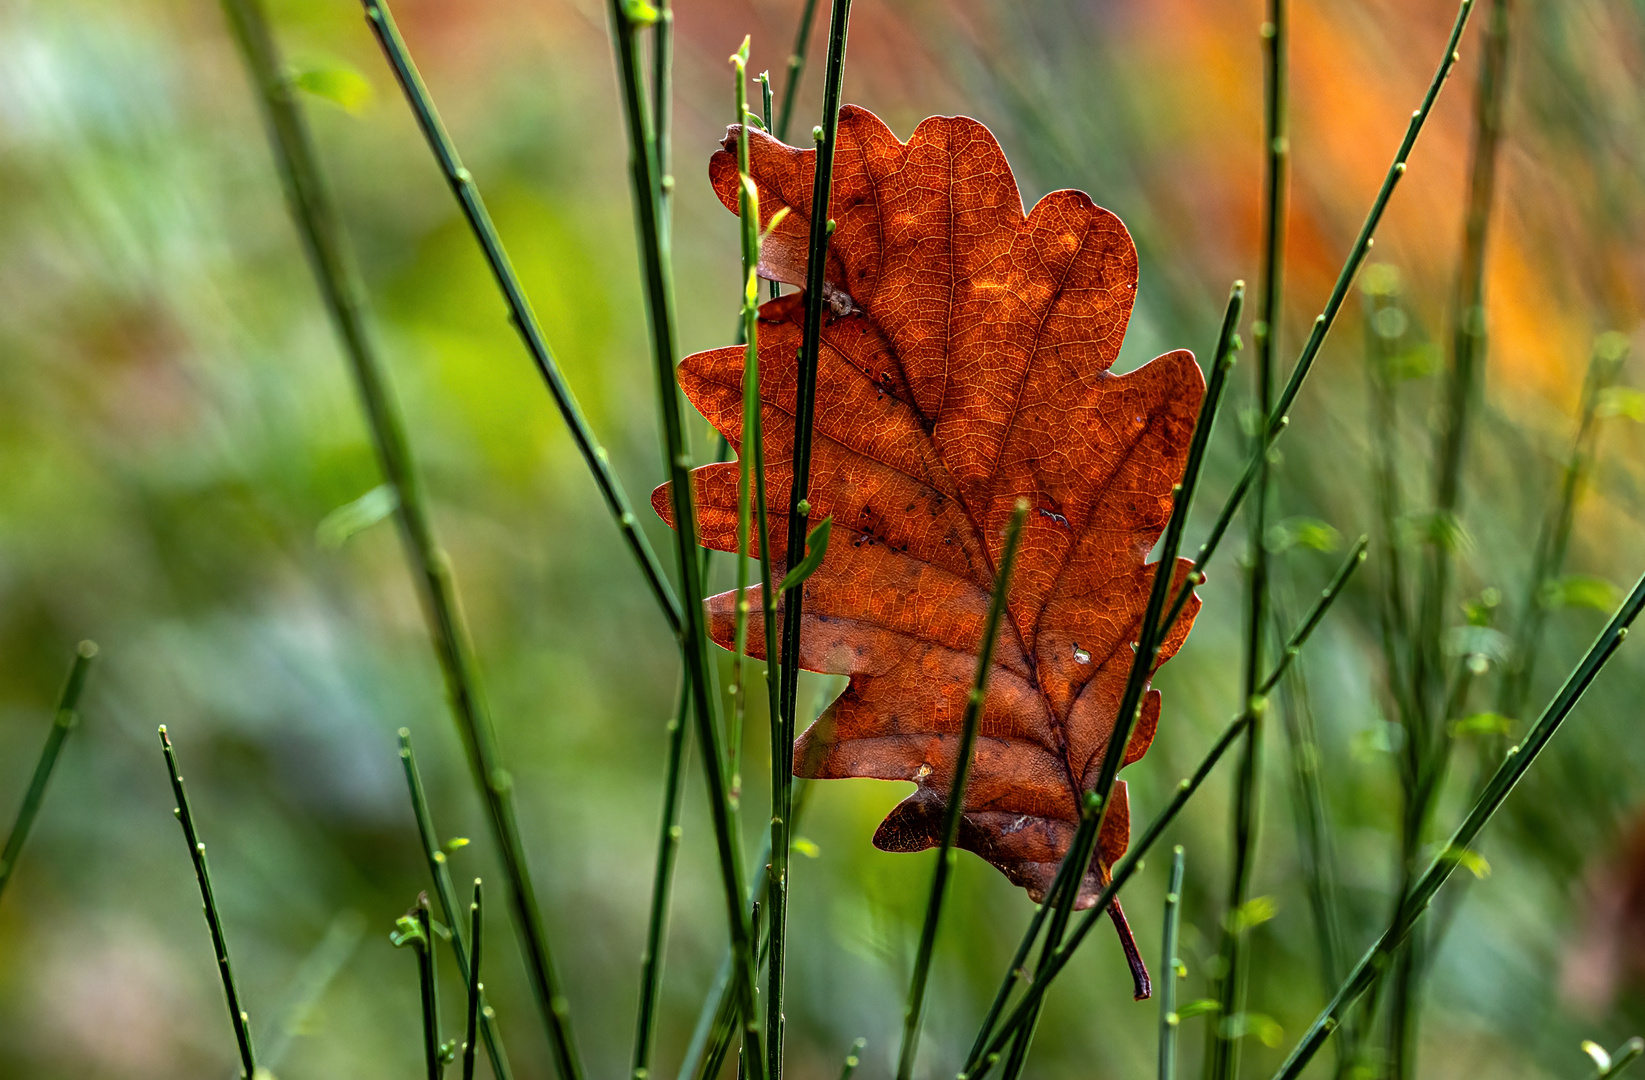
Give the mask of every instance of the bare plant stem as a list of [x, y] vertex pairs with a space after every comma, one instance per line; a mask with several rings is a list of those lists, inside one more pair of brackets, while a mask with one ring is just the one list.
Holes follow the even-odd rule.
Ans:
[[1337, 992], [1312, 1023], [1275, 1076], [1276, 1080], [1291, 1080], [1300, 1075], [1319, 1048], [1340, 1024], [1343, 1013], [1371, 986], [1418, 923], [1435, 896], [1469, 852], [1478, 837], [1570, 713], [1584, 692], [1626, 638], [1630, 627], [1645, 607], [1645, 576], [1641, 578], [1519, 746], [1513, 746], [1449, 840], [1401, 898], [1388, 927], [1345, 978]]
[[[786, 570], [791, 572], [805, 556], [811, 506], [808, 499], [820, 335], [827, 304], [824, 290], [827, 250], [833, 227], [829, 212], [851, 0], [832, 0], [821, 122], [815, 130], [816, 144], [801, 350], [798, 363], [792, 467], [793, 480], [789, 498]], [[779, 703], [781, 731], [771, 757], [783, 762], [773, 824], [771, 896], [767, 918], [771, 940], [766, 1006], [771, 1078], [782, 1078], [783, 1019], [789, 855], [792, 835], [786, 824], [792, 813], [792, 767], [802, 612], [805, 588], [792, 589], [782, 603], [781, 669]]]
[[449, 559], [436, 541], [400, 410], [389, 386], [387, 370], [368, 331], [364, 297], [310, 135], [259, 0], [222, 0], [228, 21], [259, 96], [276, 161], [292, 213], [360, 393], [381, 470], [396, 495], [396, 516], [454, 715], [503, 865], [529, 977], [562, 1080], [581, 1080], [582, 1070], [569, 1021], [569, 1007], [559, 980], [533, 888], [514, 807], [512, 777], [503, 769], [474, 659], [471, 640], [458, 602]]
[[[1236, 1019], [1244, 1012], [1249, 974], [1249, 930], [1247, 921], [1239, 917], [1248, 899], [1260, 826], [1262, 762], [1266, 709], [1257, 709], [1248, 727], [1234, 790], [1232, 814], [1232, 864], [1215, 985], [1220, 1008], [1208, 1047], [1207, 1075], [1215, 1080], [1231, 1080], [1238, 1075], [1241, 1045]], [[1281, 336], [1286, 197], [1288, 166], [1288, 0], [1268, 0], [1268, 21], [1261, 27], [1264, 60], [1265, 126], [1264, 230], [1261, 255], [1260, 311], [1252, 329], [1256, 355], [1256, 395], [1261, 417], [1272, 412], [1275, 357]], [[1247, 699], [1254, 694], [1263, 670], [1268, 618], [1270, 566], [1266, 541], [1270, 478], [1269, 455], [1261, 454], [1256, 475], [1254, 501], [1246, 507], [1249, 569], [1243, 691]]]
[[1181, 962], [1177, 955], [1181, 908], [1181, 893], [1184, 875], [1184, 848], [1178, 844], [1174, 849], [1170, 880], [1165, 898], [1160, 963], [1163, 975], [1159, 988], [1160, 1020], [1158, 1042], [1158, 1080], [1174, 1080], [1176, 1075], [1177, 1041], [1180, 1019], [1176, 1011], [1177, 987]]
[[442, 1047], [440, 1037], [437, 974], [431, 915], [426, 894], [419, 896], [414, 915], [420, 934], [414, 943], [418, 966], [423, 1038], [427, 1080], [441, 1080], [443, 1073]]
[[806, 61], [809, 40], [818, 0], [804, 0], [804, 7], [797, 27], [794, 45], [787, 62], [787, 75], [784, 86], [782, 107], [776, 127], [772, 132], [780, 142], [787, 142], [789, 129]]
[[[1165, 530], [1149, 599], [1137, 632], [1136, 652], [1097, 786], [1088, 794], [1077, 831], [1038, 912], [1029, 927], [962, 1070], [969, 1072], [981, 1057], [990, 1026], [999, 1015], [1017, 980], [1025, 973], [1023, 962], [1048, 914], [1052, 916], [1035, 979], [1039, 980], [1062, 938], [1099, 833], [1102, 807], [1123, 758], [1123, 744], [1128, 741], [1162, 642], [1195, 585], [1204, 580], [1197, 566], [1180, 591], [1169, 620], [1159, 617], [1174, 579], [1176, 560], [1204, 464], [1206, 452], [1238, 346], [1237, 329], [1243, 306], [1245, 287], [1241, 280], [1233, 284], [1214, 354], [1215, 359], [1187, 456], [1181, 482], [1175, 487], [1172, 514]], [[1008, 1064], [1008, 1069], [1020, 1069], [1026, 1061], [1027, 1038]], [[1119, 753], [1113, 753], [1114, 739], [1122, 744]]]
[[98, 650], [95, 643], [88, 640], [79, 643], [66, 680], [54, 711], [52, 724], [4, 847], [0, 852], [0, 896], [4, 893], [42, 804], [47, 786], [67, 736], [78, 722], [78, 704], [91, 662]]
[[739, 824], [730, 796], [725, 753], [721, 738], [713, 674], [708, 655], [696, 513], [691, 484], [691, 457], [682, 415], [675, 368], [676, 351], [670, 245], [658, 211], [655, 151], [657, 145], [639, 71], [636, 36], [640, 28], [638, 6], [611, 0], [612, 35], [618, 63], [630, 149], [633, 195], [664, 438], [665, 463], [671, 483], [677, 560], [681, 579], [682, 625], [681, 641], [715, 834], [732, 952], [736, 959], [733, 983], [737, 990], [745, 1043], [751, 1050], [753, 1080], [765, 1080], [763, 1022], [756, 1005], [757, 971], [750, 920], [746, 907]]
[[[679, 629], [679, 604], [656, 557], [637, 522], [629, 498], [611, 466], [608, 453], [595, 436], [562, 373], [470, 171], [463, 164], [393, 18], [385, 0], [362, 0], [369, 26], [376, 37], [419, 126], [480, 248], [508, 309], [509, 317], [568, 427], [574, 441], [589, 468], [609, 512], [663, 613], [676, 633]], [[659, 57], [667, 55], [659, 44]]]
[[[466, 975], [467, 993], [466, 1020], [462, 1072], [463, 1080], [474, 1080], [479, 1026], [482, 1014], [483, 986], [481, 979], [481, 966], [483, 938], [483, 897], [481, 880], [476, 878], [473, 887], [473, 897], [470, 908], [470, 925], [471, 961]], [[456, 938], [456, 926], [452, 925], [453, 935]]]
[[[739, 170], [739, 211], [743, 288], [740, 335], [744, 344], [743, 405], [743, 431], [758, 434], [761, 407], [758, 362], [759, 248], [758, 190], [749, 173], [748, 138], [737, 139]], [[745, 436], [739, 462], [736, 587], [732, 687], [732, 721], [728, 744], [732, 765], [732, 795], [740, 795], [740, 774], [737, 764], [747, 706], [744, 678], [749, 609], [747, 595], [754, 494], [752, 480], [758, 445]], [[735, 124], [747, 125], [749, 113], [746, 90], [746, 66], [750, 41], [746, 36], [739, 51], [733, 55]], [[763, 533], [757, 548], [763, 553], [766, 546]]]
[[1618, 334], [1604, 334], [1596, 341], [1584, 382], [1577, 429], [1562, 475], [1559, 495], [1552, 513], [1541, 527], [1532, 564], [1521, 600], [1507, 670], [1500, 684], [1496, 711], [1504, 717], [1519, 718], [1529, 694], [1548, 610], [1544, 595], [1549, 584], [1562, 573], [1576, 509], [1593, 468], [1598, 427], [1597, 407], [1604, 392], [1614, 382], [1627, 355], [1627, 340]]
[[660, 991], [673, 878], [682, 835], [680, 823], [683, 781], [687, 751], [686, 730], [691, 695], [683, 680], [690, 677], [688, 672], [682, 672], [682, 681], [675, 710], [668, 727], [662, 818], [656, 856], [645, 950], [642, 956], [638, 1013], [630, 1074], [636, 1080], [641, 1080], [650, 1075], [651, 1054], [654, 1049], [656, 1014]]
[[204, 844], [199, 838], [181, 774], [166, 727], [162, 726], [157, 730], [176, 802], [175, 812], [189, 847], [202, 898], [204, 912], [212, 940], [219, 972], [239, 1052], [244, 1080], [254, 1080], [257, 1070], [248, 1015], [242, 1006], [214, 893]]
[[1026, 499], [1019, 499], [1005, 530], [1004, 545], [978, 651], [978, 670], [963, 713], [959, 742], [927, 907], [904, 1011], [904, 1024], [896, 1080], [911, 1080], [919, 1045], [927, 982], [948, 881], [952, 869], [976, 737], [982, 717], [997, 636], [1006, 610], [1006, 604], [1028, 506]]
[[849, 1080], [860, 1063], [860, 1055], [866, 1044], [866, 1038], [859, 1037], [855, 1039], [843, 1063], [840, 1075], [840, 1080]]
[[[436, 829], [412, 746], [409, 729], [401, 728], [398, 733], [400, 757], [425, 858], [445, 922], [452, 930], [451, 946], [463, 979], [471, 980], [475, 946], [464, 938], [458, 900], [445, 852]], [[511, 1072], [493, 1011], [489, 1004], [482, 1001], [482, 1032], [497, 1080], [511, 1080]]]
[[[1454, 567], [1454, 542], [1469, 432], [1481, 393], [1485, 355], [1485, 260], [1501, 132], [1508, 52], [1510, 0], [1491, 0], [1475, 97], [1473, 142], [1462, 248], [1454, 289], [1451, 361], [1445, 384], [1440, 426], [1435, 436], [1434, 523], [1425, 546], [1411, 663], [1410, 713], [1405, 734], [1411, 765], [1403, 810], [1400, 896], [1407, 892], [1418, 869], [1428, 828], [1449, 761], [1452, 740], [1446, 703], [1450, 700], [1442, 641]], [[1421, 935], [1415, 936], [1396, 957], [1390, 994], [1388, 1059], [1394, 1080], [1414, 1075], [1419, 982], [1425, 949]]]
[[1243, 734], [1263, 700], [1283, 676], [1364, 559], [1366, 541], [1362, 538], [1343, 562], [1302, 623], [1292, 634], [1269, 674], [1244, 710], [1228, 725], [1192, 775], [1181, 782], [1169, 803], [1144, 831], [1114, 868], [1111, 878], [1090, 909], [1061, 946], [1040, 967], [1030, 985], [1003, 1022], [977, 1040], [980, 1046], [959, 1074], [960, 1080], [981, 1080], [998, 1061], [1005, 1044], [1036, 1017], [1049, 986], [1104, 915], [1105, 910], [1137, 870], [1145, 856], [1196, 793], [1220, 759]]

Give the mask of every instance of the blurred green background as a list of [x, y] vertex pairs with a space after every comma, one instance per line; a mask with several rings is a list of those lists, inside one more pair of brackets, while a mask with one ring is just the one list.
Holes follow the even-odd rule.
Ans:
[[[354, 394], [287, 216], [246, 81], [211, 0], [6, 0], [0, 22], [0, 816], [19, 800], [75, 641], [95, 637], [103, 654], [32, 843], [0, 909], [0, 1077], [228, 1077], [235, 1051], [154, 731], [169, 724], [189, 780], [253, 1025], [283, 1078], [419, 1075], [415, 963], [386, 934], [426, 883], [393, 736], [412, 728], [443, 833], [474, 838], [453, 869], [500, 883], [396, 538], [385, 524], [330, 546], [316, 537], [322, 518], [379, 483]], [[477, 643], [590, 1075], [626, 1071], [676, 664], [670, 640], [526, 356], [352, 0], [269, 0], [344, 212]], [[1255, 278], [1260, 186], [1260, 4], [1143, 0], [858, 0], [845, 91], [906, 136], [923, 115], [964, 112], [996, 131], [1028, 199], [1078, 186], [1128, 222], [1142, 255], [1141, 293], [1120, 367], [1178, 346], [1209, 350], [1230, 279]], [[1458, 598], [1523, 595], [1536, 531], [1554, 498], [1593, 338], [1636, 334], [1645, 274], [1645, 5], [1629, 0], [1516, 0], [1506, 138], [1487, 274], [1490, 345], [1484, 404], [1469, 455]], [[1645, 740], [1640, 731], [1645, 657], [1625, 648], [1487, 836], [1488, 879], [1468, 882], [1424, 999], [1423, 1076], [1583, 1077], [1582, 1038], [1612, 1045], [1645, 1028]], [[662, 478], [615, 81], [599, 0], [401, 0], [396, 13], [466, 160], [482, 186], [573, 386], [637, 502]], [[853, 1037], [868, 1038], [862, 1076], [888, 1075], [933, 857], [877, 853], [868, 839], [901, 785], [832, 780], [813, 791], [793, 885], [788, 1041], [794, 1077], [832, 1077]], [[1421, 0], [1295, 4], [1291, 273], [1282, 357], [1295, 355], [1431, 72], [1455, 8]], [[1351, 949], [1357, 954], [1386, 917], [1396, 873], [1398, 798], [1375, 617], [1373, 562], [1316, 638], [1303, 664], [1317, 721]], [[734, 220], [711, 195], [705, 164], [732, 112], [728, 54], [752, 32], [754, 70], [783, 71], [800, 0], [677, 0], [676, 243], [683, 349], [726, 343], [739, 299]], [[1375, 259], [1398, 268], [1413, 378], [1402, 392], [1411, 500], [1421, 507], [1436, 377], [1420, 375], [1449, 336], [1480, 19], [1378, 237]], [[1356, 291], [1296, 409], [1279, 474], [1279, 516], [1321, 520], [1350, 539], [1373, 525], [1362, 315]], [[1251, 1006], [1284, 1034], [1278, 1049], [1248, 1037], [1247, 1073], [1267, 1075], [1325, 998], [1299, 871], [1283, 728], [1273, 728], [1257, 891], [1278, 911], [1258, 929]], [[1166, 711], [1152, 753], [1127, 771], [1136, 820], [1150, 819], [1237, 706], [1241, 602], [1232, 558], [1214, 570], [1194, 636], [1161, 676]], [[921, 1075], [952, 1074], [1032, 907], [994, 871], [964, 855], [939, 944]], [[1118, 945], [1101, 932], [1053, 994], [1029, 1067], [1031, 1076], [1151, 1076], [1156, 1009], [1132, 1002]], [[723, 921], [700, 780], [691, 779], [656, 1070], [671, 1077], [723, 947]], [[1599, 466], [1578, 513], [1569, 569], [1627, 587], [1645, 564], [1645, 433], [1624, 394], [1599, 433]], [[1218, 775], [1168, 838], [1188, 849], [1184, 1000], [1204, 997], [1224, 885], [1229, 770]], [[487, 980], [519, 1076], [550, 1076], [547, 1049], [498, 903]], [[1552, 612], [1532, 702], [1542, 702], [1606, 617], [1577, 606]], [[1166, 858], [1155, 858], [1125, 899], [1155, 972]], [[1339, 557], [1296, 544], [1281, 555], [1280, 578], [1298, 610]], [[1232, 421], [1219, 431], [1198, 537], [1242, 462]], [[763, 722], [749, 723], [750, 823], [760, 820]], [[1465, 746], [1440, 821], [1448, 827], [1475, 774]], [[812, 70], [795, 130], [815, 122], [821, 78]], [[1184, 1022], [1185, 1069], [1195, 1062], [1204, 1018]], [[1620, 381], [1645, 384], [1637, 357]]]

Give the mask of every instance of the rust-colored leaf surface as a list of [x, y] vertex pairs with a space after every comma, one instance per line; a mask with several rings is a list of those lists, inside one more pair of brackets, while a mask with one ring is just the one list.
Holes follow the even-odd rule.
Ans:
[[[1112, 732], [1153, 574], [1147, 556], [1166, 523], [1203, 392], [1203, 376], [1188, 351], [1170, 353], [1123, 377], [1110, 374], [1134, 303], [1138, 272], [1136, 250], [1122, 222], [1078, 191], [1053, 191], [1026, 215], [1011, 170], [990, 131], [970, 118], [927, 118], [904, 144], [873, 114], [847, 106], [840, 122], [831, 211], [837, 224], [826, 266], [831, 314], [822, 330], [811, 485], [812, 521], [833, 514], [834, 533], [824, 564], [804, 585], [801, 663], [808, 670], [850, 675], [849, 688], [795, 745], [795, 774], [815, 778], [864, 777], [913, 782], [917, 788], [880, 825], [873, 842], [884, 850], [915, 851], [937, 844], [1004, 526], [1019, 495], [1032, 507], [995, 659], [958, 841], [1041, 899], [1074, 835], [1082, 793], [1093, 786]], [[784, 554], [802, 297], [791, 293], [762, 307], [759, 343], [774, 562]], [[763, 274], [803, 285], [815, 154], [749, 131], [763, 225], [789, 207], [764, 249]], [[680, 382], [692, 403], [741, 450], [742, 347], [695, 353], [680, 366]], [[693, 473], [705, 546], [736, 550], [737, 465], [725, 462]], [[1128, 842], [1129, 816], [1122, 782], [1079, 900], [1088, 907]], [[736, 211], [735, 127], [710, 163], [718, 197]], [[1159, 722], [1159, 694], [1150, 690], [1125, 761], [1142, 757]], [[731, 647], [734, 593], [708, 600], [714, 639]], [[1162, 661], [1178, 650], [1198, 609], [1194, 599], [1163, 648]], [[749, 650], [764, 655], [758, 601], [754, 598]], [[666, 485], [652, 497], [658, 512], [671, 518]]]

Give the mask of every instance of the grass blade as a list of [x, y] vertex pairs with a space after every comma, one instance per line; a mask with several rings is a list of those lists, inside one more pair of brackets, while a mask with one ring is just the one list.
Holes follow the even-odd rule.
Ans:
[[1645, 577], [1642, 577], [1519, 746], [1513, 746], [1448, 842], [1403, 896], [1387, 929], [1349, 973], [1333, 998], [1318, 1015], [1275, 1076], [1277, 1080], [1290, 1080], [1300, 1075], [1319, 1048], [1340, 1023], [1343, 1015], [1377, 978], [1379, 972], [1413, 930], [1434, 897], [1488, 823], [1570, 713], [1587, 688], [1623, 642], [1630, 627], [1645, 606]]
[[1177, 1038], [1180, 1020], [1176, 1011], [1177, 984], [1181, 962], [1177, 955], [1181, 906], [1181, 892], [1184, 874], [1184, 848], [1180, 844], [1174, 848], [1170, 880], [1165, 898], [1160, 962], [1164, 978], [1160, 983], [1160, 1015], [1158, 1057], [1158, 1080], [1174, 1080], [1176, 1074]]
[[98, 652], [96, 644], [88, 640], [79, 643], [66, 680], [53, 715], [53, 722], [3, 849], [0, 849], [0, 896], [4, 893], [43, 802], [46, 788], [68, 735], [78, 721], [78, 704], [91, 662]]
[[213, 889], [204, 843], [200, 841], [172, 744], [165, 725], [157, 730], [176, 802], [175, 812], [187, 841], [202, 897], [204, 912], [211, 935], [218, 968], [239, 1052], [244, 1080], [254, 1080], [257, 1070], [248, 1015], [242, 1006]]
[[1006, 528], [1003, 550], [979, 648], [977, 673], [965, 707], [955, 765], [924, 922], [904, 1011], [904, 1023], [897, 1075], [898, 1080], [910, 1080], [918, 1050], [927, 982], [949, 876], [955, 857], [954, 846], [958, 835], [975, 742], [984, 707], [995, 645], [1002, 622], [1028, 504], [1020, 498]]
[[362, 289], [345, 244], [340, 221], [325, 184], [314, 145], [271, 32], [261, 0], [221, 0], [231, 30], [256, 89], [291, 212], [337, 330], [361, 397], [381, 471], [397, 497], [396, 517], [454, 715], [503, 865], [529, 977], [562, 1080], [581, 1080], [582, 1069], [569, 1021], [569, 1010], [537, 904], [513, 802], [512, 779], [503, 768], [475, 664], [471, 640], [458, 603], [449, 560], [436, 541], [400, 409], [389, 386], [387, 371], [368, 329]]
[[[410, 730], [403, 728], [398, 731], [399, 751], [422, 846], [445, 923], [452, 929], [451, 945], [464, 982], [471, 980], [474, 944], [464, 938], [458, 902], [446, 855], [435, 828], [410, 740]], [[501, 1040], [494, 1013], [489, 1004], [482, 1001], [481, 1010], [482, 1032], [497, 1080], [511, 1080], [511, 1071]]]
[[[470, 171], [465, 168], [384, 0], [361, 0], [369, 23], [421, 130], [477, 242], [508, 309], [510, 320], [555, 402], [624, 541], [674, 632], [678, 633], [680, 624], [679, 604], [656, 557], [637, 522], [628, 497], [562, 373]], [[659, 21], [659, 35], [671, 22], [672, 14], [665, 11]], [[658, 57], [667, 55], [660, 36]]]

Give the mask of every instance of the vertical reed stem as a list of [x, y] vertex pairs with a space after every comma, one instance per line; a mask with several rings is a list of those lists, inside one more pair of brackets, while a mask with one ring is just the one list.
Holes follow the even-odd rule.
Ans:
[[[463, 1080], [474, 1080], [476, 1064], [477, 1038], [482, 1011], [483, 987], [481, 980], [481, 965], [483, 937], [483, 897], [481, 880], [476, 878], [473, 885], [473, 897], [470, 908], [470, 926], [471, 960], [466, 974], [467, 988], [467, 1002], [462, 1074]], [[453, 925], [453, 939], [457, 928]]]
[[1177, 1040], [1180, 1019], [1176, 1011], [1177, 987], [1181, 962], [1177, 955], [1181, 907], [1181, 892], [1184, 875], [1184, 848], [1179, 844], [1174, 848], [1171, 875], [1165, 899], [1160, 963], [1163, 975], [1159, 988], [1160, 996], [1160, 1015], [1158, 1057], [1158, 1080], [1176, 1080]]
[[4, 892], [43, 802], [46, 788], [68, 734], [78, 722], [78, 703], [91, 662], [98, 650], [94, 642], [87, 640], [79, 643], [53, 715], [53, 721], [12, 828], [0, 853], [0, 896]]
[[421, 894], [418, 899], [414, 914], [420, 935], [414, 943], [418, 966], [420, 991], [423, 1037], [427, 1080], [441, 1080], [443, 1073], [442, 1049], [440, 1037], [436, 960], [431, 916], [426, 894]]
[[784, 86], [782, 107], [776, 127], [772, 132], [779, 141], [786, 143], [796, 100], [806, 61], [809, 40], [818, 0], [804, 0], [804, 7], [797, 27], [794, 45], [787, 62], [787, 75]]
[[183, 781], [166, 727], [162, 725], [158, 731], [176, 803], [175, 812], [189, 847], [202, 898], [204, 912], [212, 940], [219, 972], [241, 1060], [243, 1080], [254, 1080], [257, 1071], [248, 1015], [242, 1006], [214, 893], [204, 844], [199, 838]]
[[1029, 503], [1020, 497], [1005, 530], [1004, 544], [979, 647], [977, 673], [964, 710], [958, 748], [925, 917], [905, 1007], [897, 1080], [910, 1080], [918, 1051], [928, 977], [948, 881], [953, 864], [976, 737], [984, 710], [995, 645], [1003, 618]]
[[[818, 355], [826, 302], [824, 291], [827, 249], [834, 224], [829, 214], [832, 174], [843, 88], [843, 75], [851, 0], [832, 0], [821, 123], [817, 127], [802, 340], [797, 377], [792, 487], [789, 499], [786, 569], [792, 571], [804, 557], [811, 506], [808, 500]], [[782, 605], [780, 712], [782, 731], [771, 756], [781, 759], [779, 815], [773, 815], [772, 896], [767, 917], [771, 939], [766, 1008], [771, 1080], [780, 1080], [782, 1073], [782, 1014], [785, 972], [787, 899], [792, 795], [792, 762], [804, 586], [789, 591]]]
[[675, 544], [681, 583], [682, 624], [681, 643], [713, 821], [732, 950], [736, 959], [734, 975], [746, 1044], [753, 1052], [753, 1080], [765, 1080], [763, 1025], [756, 1004], [757, 974], [750, 921], [746, 908], [739, 823], [730, 798], [726, 759], [717, 714], [714, 676], [708, 655], [696, 513], [691, 483], [691, 457], [682, 414], [675, 368], [676, 350], [670, 244], [660, 216], [655, 154], [657, 143], [639, 72], [636, 36], [640, 26], [640, 7], [620, 0], [611, 0], [610, 13], [630, 148], [633, 204], [637, 221], [663, 433], [666, 469], [670, 480], [675, 518]]

